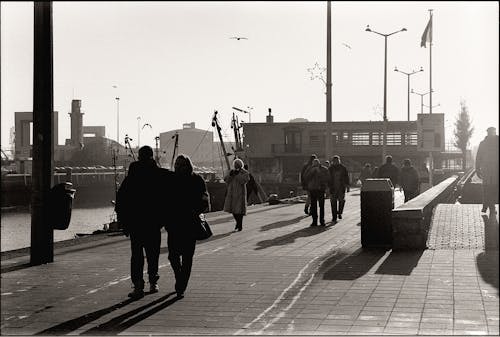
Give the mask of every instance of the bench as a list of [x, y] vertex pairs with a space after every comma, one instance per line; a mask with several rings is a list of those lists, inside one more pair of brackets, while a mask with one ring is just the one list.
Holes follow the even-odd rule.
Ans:
[[454, 189], [458, 181], [458, 176], [454, 175], [446, 179], [437, 185], [427, 190], [413, 199], [392, 210], [391, 218], [392, 222], [392, 230], [393, 250], [400, 250], [426, 249], [427, 238], [429, 233], [431, 220], [434, 207], [439, 203], [455, 203]]

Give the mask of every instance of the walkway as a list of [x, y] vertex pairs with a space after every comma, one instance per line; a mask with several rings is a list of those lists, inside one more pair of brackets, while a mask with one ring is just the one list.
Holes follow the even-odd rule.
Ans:
[[[312, 218], [303, 215], [303, 204], [281, 205], [255, 210], [244, 219], [244, 230], [233, 234], [234, 222], [227, 214], [212, 216], [214, 237], [198, 244], [192, 276], [184, 298], [178, 301], [173, 294], [173, 277], [167, 258], [164, 238], [162, 243], [160, 291], [133, 303], [125, 296], [130, 290], [129, 265], [129, 241], [123, 237], [113, 237], [57, 250], [54, 263], [41, 266], [11, 268], [6, 273], [3, 266], [11, 261], [2, 261], [1, 308], [1, 334], [15, 335], [38, 334], [100, 335], [209, 334], [225, 335], [240, 334], [281, 334], [285, 335], [354, 334], [499, 334], [498, 247], [492, 250], [437, 247], [423, 251], [403, 252], [360, 249], [359, 190], [348, 195], [344, 220], [326, 227], [309, 227]], [[493, 217], [492, 226], [498, 226], [498, 221]], [[327, 221], [331, 213], [327, 206]]]

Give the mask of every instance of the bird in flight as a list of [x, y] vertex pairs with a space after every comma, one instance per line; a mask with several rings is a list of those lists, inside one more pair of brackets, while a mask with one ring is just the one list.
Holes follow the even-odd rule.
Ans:
[[350, 49], [352, 49], [351, 46], [347, 45], [349, 44], [343, 43], [341, 44]]
[[234, 39], [238, 40], [238, 41], [243, 39], [247, 40], [249, 38], [244, 37], [240, 37], [234, 36], [235, 37], [230, 37], [230, 39]]

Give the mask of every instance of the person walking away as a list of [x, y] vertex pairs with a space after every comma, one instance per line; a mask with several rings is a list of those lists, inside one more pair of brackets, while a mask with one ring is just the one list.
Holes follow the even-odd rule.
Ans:
[[318, 216], [318, 205], [320, 211], [319, 213], [320, 225], [325, 227], [324, 212], [325, 191], [328, 184], [328, 169], [320, 164], [319, 159], [314, 159], [311, 167], [307, 170], [305, 175], [308, 183], [307, 188], [310, 193], [311, 197], [311, 208], [310, 212], [312, 216], [313, 220], [311, 226], [317, 226]]
[[495, 207], [495, 203], [498, 203], [499, 173], [499, 138], [496, 134], [496, 129], [490, 126], [487, 130], [487, 135], [483, 141], [481, 141], [477, 152], [475, 168], [478, 178], [482, 179], [483, 195], [483, 205], [482, 212], [485, 213], [489, 207], [490, 214], [496, 213]]
[[209, 209], [209, 197], [205, 182], [201, 176], [193, 172], [193, 166], [189, 157], [182, 154], [176, 158], [174, 166], [174, 182], [171, 188], [174, 195], [173, 210], [169, 215], [170, 219], [165, 226], [168, 234], [167, 242], [168, 246], [168, 258], [174, 272], [175, 280], [175, 290], [178, 297], [183, 297], [188, 284], [191, 272], [196, 244], [195, 230], [200, 221], [200, 214]]
[[342, 220], [342, 215], [345, 203], [345, 194], [346, 190], [349, 191], [349, 177], [347, 168], [342, 164], [341, 165], [340, 156], [335, 155], [332, 160], [332, 165], [328, 168], [329, 176], [329, 181], [330, 199], [332, 214], [332, 222], [334, 225], [337, 221], [337, 217]]
[[235, 159], [233, 162], [233, 169], [228, 173], [224, 179], [227, 185], [227, 192], [224, 204], [224, 211], [232, 214], [236, 221], [236, 223], [234, 231], [242, 231], [243, 216], [246, 215], [247, 193], [246, 184], [250, 181], [249, 173], [243, 167], [244, 165], [242, 159]]
[[405, 203], [415, 197], [419, 194], [419, 189], [420, 181], [418, 173], [416, 169], [412, 165], [410, 159], [404, 159], [403, 166], [401, 170], [400, 179], [400, 184], [403, 190], [404, 194], [404, 201]]
[[305, 205], [304, 212], [306, 215], [310, 215], [310, 209], [311, 199], [311, 195], [307, 188], [308, 184], [306, 176], [306, 172], [312, 165], [313, 160], [317, 158], [316, 154], [312, 154], [309, 159], [304, 165], [301, 171], [301, 183], [303, 190], [307, 192], [307, 197]]
[[123, 226], [125, 235], [130, 237], [131, 247], [131, 261], [130, 268], [133, 291], [127, 295], [133, 299], [138, 299], [144, 297], [144, 287], [143, 272], [145, 251], [148, 268], [148, 275], [151, 293], [158, 292], [158, 267], [160, 251], [162, 219], [160, 215], [160, 198], [155, 187], [162, 184], [172, 172], [167, 170], [163, 170], [159, 168], [153, 158], [153, 149], [148, 146], [144, 146], [139, 149], [138, 160], [130, 164], [128, 174], [122, 183], [117, 193], [115, 209], [119, 223]]
[[361, 181], [361, 185], [365, 185], [364, 184], [367, 178], [372, 178], [372, 174], [371, 165], [368, 163], [366, 163], [362, 170], [360, 174], [359, 179]]
[[396, 184], [399, 184], [399, 169], [393, 164], [393, 160], [392, 156], [388, 155], [387, 157], [386, 155], [386, 161], [378, 170], [377, 177], [380, 178], [389, 178], [394, 187], [395, 188], [396, 188]]

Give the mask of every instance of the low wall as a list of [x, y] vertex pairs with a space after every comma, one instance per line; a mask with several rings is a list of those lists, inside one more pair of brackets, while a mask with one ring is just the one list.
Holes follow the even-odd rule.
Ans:
[[447, 203], [454, 202], [454, 190], [459, 178], [455, 175], [450, 177], [404, 204], [398, 207], [392, 211], [392, 228], [393, 250], [425, 249], [431, 221], [433, 209], [439, 203]]

